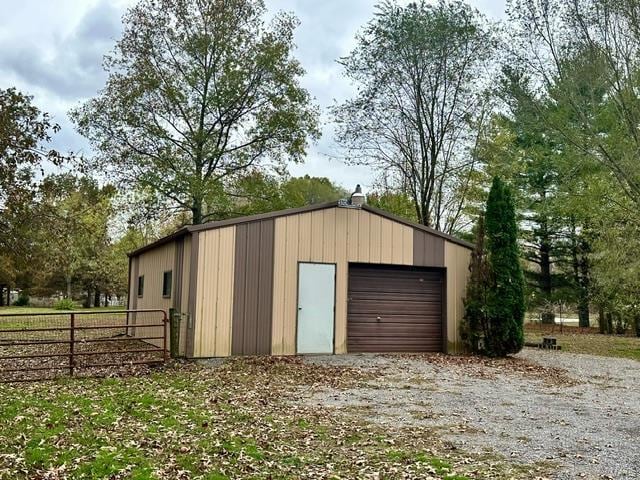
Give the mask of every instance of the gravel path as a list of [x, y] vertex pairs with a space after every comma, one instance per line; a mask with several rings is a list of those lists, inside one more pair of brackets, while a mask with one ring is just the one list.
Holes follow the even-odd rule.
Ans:
[[[512, 461], [525, 463], [550, 462], [556, 467], [552, 478], [563, 479], [585, 478], [594, 479], [640, 479], [640, 362], [629, 360], [526, 349], [517, 356], [516, 366], [457, 362], [456, 357], [350, 355], [323, 357], [309, 357], [308, 361], [368, 368], [379, 368], [382, 372], [378, 380], [366, 388], [338, 391], [323, 390], [309, 394], [303, 401], [338, 408], [351, 407], [369, 419], [392, 428], [396, 426], [426, 425], [434, 428], [446, 439], [468, 452], [497, 452]], [[550, 372], [558, 373], [558, 368], [566, 370], [566, 375], [559, 370], [560, 380], [549, 382]]]

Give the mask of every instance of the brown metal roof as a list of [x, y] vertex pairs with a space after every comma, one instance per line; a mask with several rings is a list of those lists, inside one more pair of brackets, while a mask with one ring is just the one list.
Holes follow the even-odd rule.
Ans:
[[[240, 217], [217, 221], [208, 222], [203, 224], [186, 226], [169, 235], [129, 253], [130, 257], [135, 256], [159, 246], [165, 244], [190, 233], [247, 223], [255, 221], [287, 216], [331, 208], [355, 208], [353, 207], [341, 207], [337, 201], [323, 203], [253, 215]], [[388, 212], [365, 204], [360, 208], [397, 222], [426, 232], [445, 239], [451, 242], [470, 249], [474, 247], [472, 243], [462, 240], [429, 227], [412, 222], [404, 218], [395, 215]]]

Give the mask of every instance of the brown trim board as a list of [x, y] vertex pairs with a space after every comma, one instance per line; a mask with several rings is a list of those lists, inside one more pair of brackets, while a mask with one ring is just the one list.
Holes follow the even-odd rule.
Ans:
[[413, 265], [418, 266], [444, 267], [444, 260], [445, 240], [422, 230], [413, 229]]
[[197, 281], [199, 249], [199, 234], [195, 231], [192, 235], [190, 259], [189, 301], [188, 309], [189, 317], [188, 317], [186, 337], [186, 356], [189, 358], [193, 357], [194, 351], [196, 324], [197, 318], [196, 314], [197, 302]]
[[174, 273], [172, 276], [173, 285], [172, 286], [172, 305], [176, 312], [181, 312], [182, 306], [182, 285], [183, 281], [184, 251], [184, 236], [176, 240], [175, 245]]
[[127, 298], [127, 302], [126, 306], [127, 310], [130, 310], [131, 301], [132, 279], [132, 264], [133, 258], [129, 256], [128, 261], [128, 287]]
[[269, 355], [271, 351], [274, 253], [275, 219], [267, 219], [236, 225], [235, 248], [234, 285], [232, 323], [232, 355]]

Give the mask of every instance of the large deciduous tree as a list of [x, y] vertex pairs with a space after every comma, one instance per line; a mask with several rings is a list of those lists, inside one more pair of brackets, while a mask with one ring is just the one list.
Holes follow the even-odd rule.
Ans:
[[90, 164], [92, 168], [113, 173], [123, 185], [135, 184], [155, 191], [173, 207], [191, 212], [193, 224], [215, 217], [217, 197], [226, 190], [234, 176], [268, 161], [270, 165], [302, 158], [309, 139], [318, 136], [317, 112], [307, 91], [298, 84], [304, 69], [292, 55], [293, 33], [298, 21], [289, 14], [278, 14], [267, 24], [264, 19], [266, 11], [262, 0], [142, 0], [124, 16], [124, 34], [104, 63], [109, 78], [101, 93], [73, 113], [80, 132], [88, 137], [99, 154]]
[[47, 176], [42, 183], [38, 208], [42, 216], [49, 218], [50, 224], [38, 234], [37, 241], [43, 248], [46, 261], [46, 269], [41, 273], [52, 287], [63, 287], [67, 298], [72, 298], [74, 285], [81, 286], [87, 293], [86, 306], [90, 306], [92, 292], [109, 290], [110, 283], [117, 274], [109, 261], [111, 242], [108, 225], [113, 213], [112, 204], [115, 189], [109, 185], [102, 187], [94, 180], [87, 177], [78, 177], [72, 174], [61, 174]]
[[489, 101], [483, 93], [487, 73], [495, 44], [493, 31], [485, 17], [461, 1], [441, 1], [434, 4], [422, 0], [402, 7], [390, 0], [379, 4], [377, 13], [357, 38], [357, 47], [345, 58], [341, 59], [347, 77], [357, 85], [359, 91], [355, 97], [333, 108], [340, 143], [346, 147], [351, 161], [374, 166], [398, 190], [411, 196], [419, 223], [449, 232], [459, 227], [467, 195], [471, 189], [475, 166], [475, 148], [478, 134], [487, 117]]
[[26, 179], [24, 168], [42, 168], [42, 163], [48, 160], [55, 164], [60, 163], [63, 158], [57, 151], [44, 148], [51, 139], [51, 134], [59, 131], [59, 126], [51, 121], [48, 114], [40, 111], [32, 102], [33, 98], [18, 91], [14, 87], [4, 90], [0, 89], [0, 201], [9, 189], [18, 184], [22, 185]]
[[31, 97], [20, 92], [13, 88], [0, 89], [0, 297], [5, 299], [2, 288], [21, 283], [23, 287], [29, 283], [30, 272], [37, 268], [38, 246], [34, 244], [33, 234], [41, 220], [33, 209], [34, 194], [36, 193], [34, 171], [42, 171], [44, 165], [48, 163], [52, 165], [60, 164], [64, 159], [59, 153], [46, 147], [53, 133], [57, 132], [59, 127], [51, 121], [49, 116], [34, 105]]

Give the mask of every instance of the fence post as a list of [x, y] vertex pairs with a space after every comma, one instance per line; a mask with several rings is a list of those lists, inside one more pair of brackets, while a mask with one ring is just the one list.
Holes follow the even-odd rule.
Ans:
[[170, 311], [169, 323], [170, 331], [170, 348], [171, 358], [175, 358], [179, 357], [180, 335], [180, 326], [181, 320], [180, 315], [173, 307]]
[[71, 312], [70, 317], [70, 350], [69, 361], [70, 363], [69, 368], [70, 372], [70, 376], [74, 375], [75, 360], [74, 357], [75, 335], [75, 314]]
[[[169, 319], [167, 319], [167, 315], [166, 311], [163, 311], [163, 333], [164, 331], [163, 338], [163, 359], [165, 363], [167, 362], [168, 358], [167, 337], [167, 332], [169, 321]], [[170, 313], [171, 311], [173, 309], [170, 309]]]

